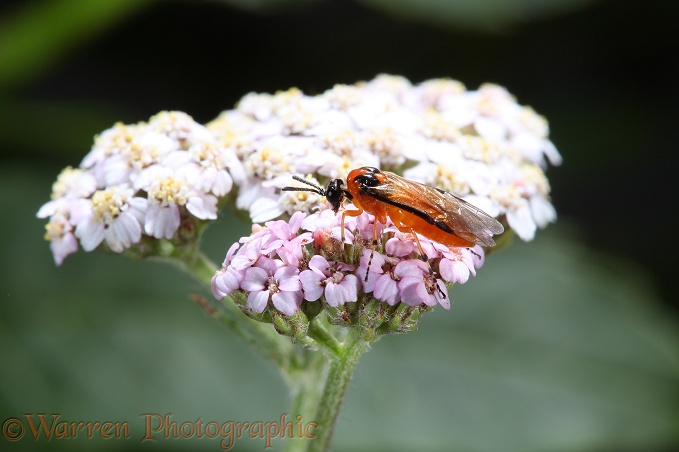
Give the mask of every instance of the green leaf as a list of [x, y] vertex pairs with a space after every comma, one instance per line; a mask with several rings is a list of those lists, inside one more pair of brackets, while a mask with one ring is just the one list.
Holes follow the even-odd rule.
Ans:
[[155, 0], [54, 0], [37, 2], [24, 2], [22, 6], [3, 18], [0, 26], [0, 89], [2, 93], [37, 76], [67, 54], [73, 47], [86, 43], [98, 34], [128, 15]]

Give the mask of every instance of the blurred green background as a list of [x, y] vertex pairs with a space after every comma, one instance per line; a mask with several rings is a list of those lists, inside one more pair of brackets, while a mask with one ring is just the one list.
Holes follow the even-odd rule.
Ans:
[[[207, 295], [200, 285], [168, 266], [93, 253], [77, 252], [56, 269], [35, 212], [49, 197], [51, 184], [65, 165], [77, 165], [91, 146], [93, 136], [117, 121], [137, 122], [167, 108], [185, 111], [201, 122], [209, 121], [249, 91], [271, 92], [296, 86], [313, 95], [340, 83], [353, 83], [383, 73], [401, 74], [416, 82], [435, 77], [455, 77], [472, 89], [484, 82], [498, 82], [550, 120], [552, 138], [564, 157], [564, 166], [547, 171], [560, 220], [528, 244], [520, 242], [489, 258], [478, 277], [452, 291], [453, 309], [427, 314], [414, 334], [383, 338], [360, 362], [337, 427], [333, 450], [613, 450], [671, 450], [679, 445], [679, 341], [674, 229], [677, 104], [679, 100], [679, 39], [675, 31], [679, 3], [671, 1], [588, 0], [426, 0], [256, 0], [209, 1], [37, 0], [4, 2], [0, 8], [0, 198], [2, 205], [0, 337], [3, 359], [0, 372], [0, 422], [29, 413], [60, 414], [65, 421], [128, 421], [131, 439], [35, 441], [27, 436], [14, 443], [0, 436], [0, 450], [71, 449], [103, 450], [220, 449], [217, 439], [144, 441], [142, 413], [173, 414], [176, 421], [275, 421], [288, 410], [285, 387], [272, 366], [222, 330], [188, 299], [189, 292]], [[225, 216], [210, 229], [205, 248], [215, 262], [250, 227]], [[241, 438], [234, 450], [264, 450], [264, 440]]]

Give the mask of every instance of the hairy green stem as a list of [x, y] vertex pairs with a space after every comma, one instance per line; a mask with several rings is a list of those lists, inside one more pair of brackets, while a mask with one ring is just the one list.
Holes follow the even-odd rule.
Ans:
[[314, 421], [318, 423], [317, 435], [309, 444], [308, 450], [312, 452], [328, 450], [338, 416], [351, 378], [360, 357], [370, 347], [370, 342], [363, 340], [359, 331], [353, 330], [342, 348], [340, 356], [327, 362], [328, 371], [323, 392], [320, 398], [317, 413]]
[[308, 332], [308, 336], [314, 339], [315, 343], [336, 357], [340, 355], [342, 347], [341, 343], [330, 333], [324, 324], [323, 320], [317, 317], [311, 321]]
[[[323, 394], [330, 361], [326, 358], [326, 354], [319, 351], [307, 350], [308, 358], [303, 367], [298, 369], [298, 372], [290, 372], [288, 382], [291, 398], [290, 415], [295, 423], [299, 415], [301, 424], [306, 425], [311, 422], [316, 422], [317, 413], [319, 406], [319, 402]], [[285, 440], [285, 452], [304, 452], [308, 450], [312, 438], [294, 436]], [[311, 431], [313, 435], [317, 434], [318, 428]]]

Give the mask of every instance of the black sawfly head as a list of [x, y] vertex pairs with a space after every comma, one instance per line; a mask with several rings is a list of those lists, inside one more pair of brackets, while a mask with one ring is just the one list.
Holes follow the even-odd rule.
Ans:
[[344, 188], [344, 182], [340, 179], [334, 179], [330, 181], [325, 189], [301, 177], [294, 175], [293, 179], [306, 185], [309, 187], [291, 187], [291, 186], [282, 188], [282, 191], [303, 191], [315, 193], [325, 197], [335, 213], [338, 211], [345, 197], [351, 200], [351, 196]]

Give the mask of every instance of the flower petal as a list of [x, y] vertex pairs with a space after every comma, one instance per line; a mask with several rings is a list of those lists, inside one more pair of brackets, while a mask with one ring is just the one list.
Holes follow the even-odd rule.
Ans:
[[241, 283], [241, 289], [248, 291], [255, 291], [264, 289], [266, 280], [268, 279], [268, 275], [266, 271], [261, 268], [257, 267], [251, 267], [246, 270], [245, 275]]
[[252, 292], [248, 295], [247, 306], [254, 311], [259, 313], [263, 312], [267, 305], [269, 298], [269, 291], [265, 290], [260, 291], [256, 291]]
[[315, 301], [319, 299], [323, 293], [323, 287], [320, 283], [324, 277], [310, 270], [305, 270], [300, 273], [299, 278], [303, 288], [304, 292], [304, 298], [309, 301]]
[[272, 296], [272, 300], [274, 307], [284, 314], [290, 316], [295, 312], [302, 301], [302, 296], [301, 292], [281, 292], [277, 293]]

